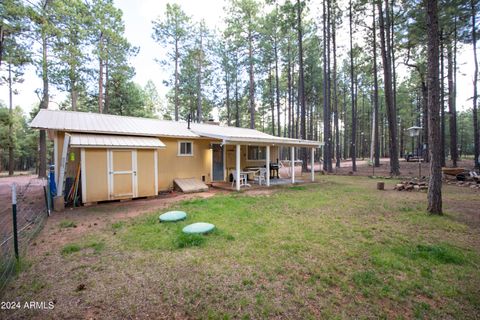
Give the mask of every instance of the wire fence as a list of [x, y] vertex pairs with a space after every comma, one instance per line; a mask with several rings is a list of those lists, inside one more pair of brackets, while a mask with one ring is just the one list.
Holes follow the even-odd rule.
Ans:
[[[9, 193], [5, 187], [2, 193], [2, 207], [0, 213], [0, 294], [4, 290], [12, 276], [17, 272], [21, 262], [31, 241], [39, 232], [43, 227], [49, 212], [47, 201], [47, 195], [49, 194], [48, 185], [45, 179], [32, 178], [26, 184], [13, 184]], [[15, 187], [16, 195], [16, 224], [19, 260], [17, 260], [15, 249], [15, 241], [12, 197], [13, 189]]]

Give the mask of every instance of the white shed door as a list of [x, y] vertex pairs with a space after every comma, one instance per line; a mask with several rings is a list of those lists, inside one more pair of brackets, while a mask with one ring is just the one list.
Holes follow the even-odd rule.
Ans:
[[111, 200], [133, 198], [137, 197], [137, 179], [136, 150], [108, 150], [109, 160], [109, 192]]

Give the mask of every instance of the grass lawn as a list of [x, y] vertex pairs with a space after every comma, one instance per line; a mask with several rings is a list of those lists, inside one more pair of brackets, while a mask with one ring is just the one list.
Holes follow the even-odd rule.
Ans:
[[[479, 193], [465, 188], [449, 186], [444, 189], [446, 213], [442, 218], [425, 214], [426, 194], [375, 190], [376, 181], [368, 178], [332, 176], [321, 176], [316, 184], [279, 187], [272, 194], [256, 195], [233, 193], [179, 203], [170, 208], [187, 211], [188, 220], [178, 223], [158, 223], [158, 215], [164, 210], [139, 217], [117, 221], [95, 231], [87, 230], [72, 241], [65, 241], [68, 232], [78, 231], [69, 220], [41, 235], [36, 250], [25, 269], [3, 294], [2, 301], [56, 301], [54, 311], [34, 311], [0, 312], [13, 317], [61, 318], [68, 316], [75, 318], [169, 318], [256, 319], [260, 318], [337, 319], [351, 318], [422, 319], [480, 319], [480, 226], [470, 222], [467, 212], [458, 205], [458, 201], [479, 207]], [[201, 221], [217, 225], [217, 230], [207, 236], [191, 237], [182, 235], [181, 230], [187, 224]], [[55, 245], [41, 245], [42, 238], [59, 238]], [[391, 190], [395, 181], [387, 181], [387, 188]]]

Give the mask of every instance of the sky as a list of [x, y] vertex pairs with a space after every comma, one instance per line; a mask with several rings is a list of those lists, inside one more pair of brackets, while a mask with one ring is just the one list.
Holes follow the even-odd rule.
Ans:
[[[125, 23], [125, 35], [132, 44], [140, 48], [139, 54], [129, 60], [137, 72], [133, 80], [143, 86], [150, 80], [154, 82], [161, 96], [165, 95], [168, 90], [162, 82], [169, 77], [169, 71], [162, 68], [154, 59], [165, 55], [166, 51], [152, 39], [152, 20], [164, 16], [167, 2], [178, 3], [188, 15], [193, 17], [194, 22], [204, 19], [209, 28], [219, 28], [223, 27], [225, 0], [177, 0], [171, 1], [159, 0], [114, 0], [116, 6], [122, 10]], [[473, 93], [473, 50], [471, 45], [460, 49], [458, 56], [457, 91], [457, 108], [461, 110], [472, 107], [472, 100], [466, 101]], [[37, 76], [33, 67], [29, 67], [26, 71], [24, 83], [16, 86], [18, 94], [13, 97], [13, 105], [19, 105], [28, 113], [34, 105], [38, 104], [39, 100], [35, 93], [36, 89], [41, 88], [41, 81]], [[52, 88], [51, 109], [58, 108], [58, 104], [65, 98], [65, 94]], [[8, 87], [3, 84], [0, 88], [0, 99], [8, 104]], [[311, 12], [313, 15], [320, 6], [320, 0], [312, 0], [310, 4]], [[344, 37], [348, 37], [348, 32], [342, 32]], [[342, 41], [342, 35], [339, 36], [338, 44]]]

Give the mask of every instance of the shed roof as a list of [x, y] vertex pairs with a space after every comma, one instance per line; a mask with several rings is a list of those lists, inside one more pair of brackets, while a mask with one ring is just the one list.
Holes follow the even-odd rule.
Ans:
[[100, 148], [105, 147], [128, 148], [164, 148], [166, 145], [157, 138], [153, 137], [127, 136], [117, 135], [92, 134], [72, 133], [71, 136], [70, 145], [73, 147], [81, 147]]
[[322, 144], [317, 141], [294, 139], [273, 136], [253, 129], [242, 128], [208, 124], [202, 124], [192, 123], [189, 130], [186, 122], [181, 122], [112, 115], [104, 114], [68, 111], [50, 110], [42, 109], [33, 120], [31, 124], [31, 128], [48, 129], [80, 133], [103, 134], [131, 136], [168, 137], [191, 138], [199, 138], [204, 137], [221, 140], [225, 143], [250, 143], [313, 147], [318, 147]]

